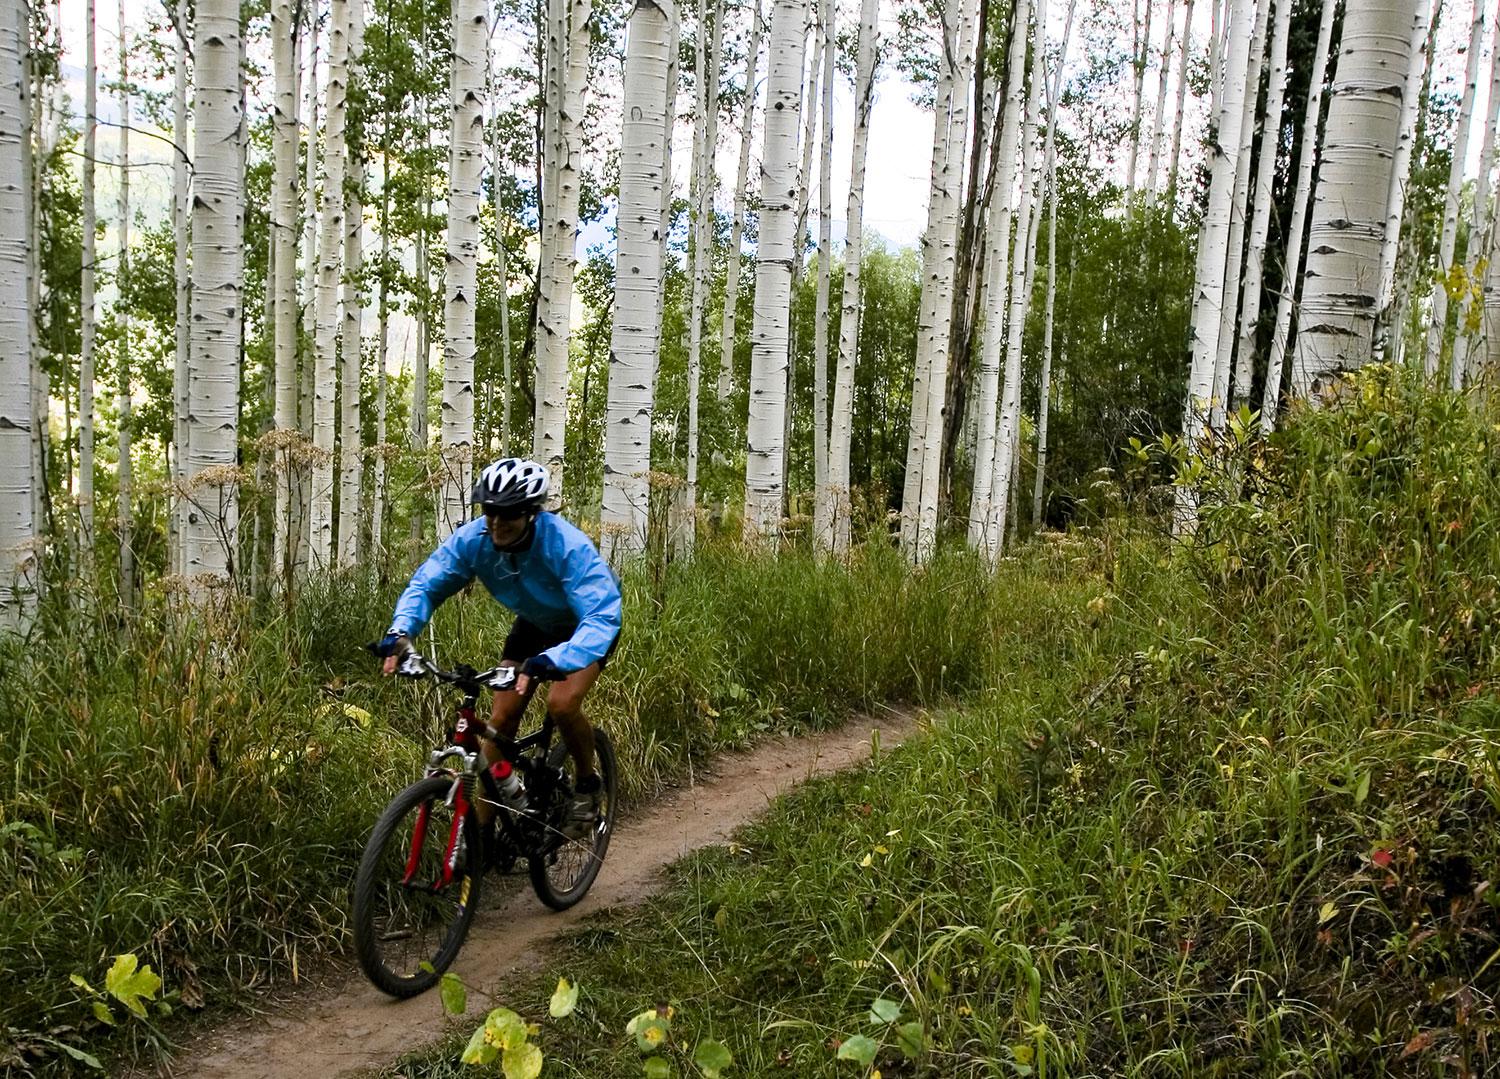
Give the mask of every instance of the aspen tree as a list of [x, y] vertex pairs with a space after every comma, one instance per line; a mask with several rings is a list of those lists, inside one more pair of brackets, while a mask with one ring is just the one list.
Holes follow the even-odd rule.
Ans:
[[[319, 92], [319, 0], [311, 0], [307, 7], [308, 24], [307, 28], [308, 50], [304, 65], [304, 80], [306, 84], [306, 129], [303, 195], [301, 305], [303, 346], [300, 351], [300, 368], [297, 381], [297, 427], [303, 444], [311, 447], [315, 370], [316, 366], [313, 351], [317, 328], [316, 320], [319, 265], [318, 237], [319, 232], [317, 175], [320, 158], [321, 96]], [[304, 464], [299, 461], [295, 474], [295, 490], [288, 484], [293, 497], [288, 530], [289, 560], [288, 579], [306, 570], [309, 553], [308, 525], [311, 479]]]
[[[1172, 126], [1171, 147], [1168, 165], [1167, 199], [1169, 204], [1175, 208], [1179, 172], [1188, 65], [1191, 51], [1193, 11], [1195, 0], [1184, 0], [1183, 28], [1176, 79], [1176, 99]], [[1209, 0], [1216, 5], [1220, 0]]]
[[996, 177], [989, 205], [986, 300], [975, 411], [978, 417], [973, 484], [968, 526], [968, 543], [976, 549], [984, 545], [990, 517], [990, 496], [994, 470], [996, 417], [999, 395], [1001, 358], [1006, 340], [1004, 318], [1008, 307], [1010, 232], [1020, 131], [1022, 99], [1025, 95], [1026, 59], [1031, 9], [1029, 0], [1016, 0], [1011, 16], [1013, 23], [1006, 71], [1005, 104], [1001, 115]]
[[821, 5], [823, 49], [821, 141], [819, 183], [818, 274], [815, 299], [814, 339], [814, 539], [821, 544], [831, 525], [830, 501], [822, 494], [828, 488], [828, 412], [827, 389], [828, 361], [828, 319], [831, 270], [833, 91], [835, 48], [834, 28], [835, 24], [835, 0], [825, 0]]
[[747, 430], [745, 537], [751, 541], [776, 539], [785, 479], [783, 447], [788, 357], [789, 300], [795, 248], [793, 237], [797, 195], [797, 132], [800, 115], [806, 15], [806, 0], [773, 0], [768, 45], [767, 113], [762, 171], [762, 200], [752, 327], [752, 355]]
[[592, 12], [591, 0], [568, 0], [568, 29], [565, 59], [560, 65], [564, 79], [557, 128], [555, 203], [544, 208], [554, 227], [546, 318], [537, 335], [537, 390], [534, 455], [550, 471], [554, 503], [562, 494], [573, 286], [576, 263], [577, 222], [582, 156], [582, 99], [587, 78]]
[[699, 405], [703, 316], [712, 274], [713, 196], [722, 30], [725, 16], [721, 3], [714, 3], [711, 33], [708, 28], [708, 5], [699, 0], [698, 54], [699, 114], [694, 151], [695, 178], [693, 183], [691, 288], [688, 335], [688, 425], [686, 479], [675, 505], [677, 520], [673, 539], [680, 550], [691, 551], [695, 541], [699, 442]]
[[[501, 181], [503, 160], [497, 73], [492, 67], [490, 74], [492, 81], [490, 103], [492, 118], [491, 170], [492, 174], [491, 193], [495, 232], [496, 285], [501, 329], [500, 352], [502, 376], [501, 427], [500, 441], [502, 455], [509, 456], [512, 435], [511, 416], [513, 389], [509, 291], [508, 254], [504, 228]], [[493, 60], [498, 66], [498, 55]]]
[[[362, 295], [364, 207], [363, 133], [356, 125], [350, 139], [346, 120], [347, 189], [344, 228], [344, 277], [342, 285], [342, 328], [340, 340], [339, 439], [339, 496], [337, 542], [337, 565], [350, 569], [357, 561], [362, 480], [360, 402], [361, 397], [363, 300]], [[348, 86], [357, 86], [363, 78], [361, 63], [364, 44], [364, 0], [349, 0], [349, 27], [347, 74]]]
[[131, 100], [129, 82], [129, 49], [124, 0], [118, 6], [119, 50], [119, 106], [120, 113], [119, 150], [117, 290], [117, 328], [119, 335], [117, 361], [117, 423], [116, 523], [119, 548], [119, 594], [122, 605], [128, 610], [132, 608], [135, 586], [132, 501], [133, 495], [131, 396], [131, 340], [132, 324], [129, 298], [131, 286], [130, 230], [131, 220], [130, 183], [130, 148]]
[[[1077, 0], [1069, 0], [1057, 66], [1049, 85], [1048, 100], [1048, 118], [1045, 142], [1043, 170], [1048, 212], [1048, 239], [1047, 284], [1044, 314], [1043, 347], [1039, 389], [1036, 462], [1033, 491], [1032, 520], [1034, 529], [1040, 527], [1042, 519], [1047, 451], [1049, 413], [1052, 379], [1052, 359], [1056, 280], [1056, 137], [1057, 115], [1061, 100], [1061, 87]], [[1171, 22], [1169, 5], [1168, 36], [1170, 40]], [[1163, 55], [1163, 65], [1165, 69], [1168, 46]], [[1154, 166], [1151, 182], [1154, 191]]]
[[1419, 0], [1414, 11], [1409, 47], [1410, 59], [1402, 92], [1402, 110], [1388, 193], [1382, 245], [1380, 251], [1379, 275], [1376, 303], [1375, 355], [1387, 356], [1390, 344], [1389, 337], [1395, 312], [1395, 280], [1407, 188], [1423, 85], [1429, 62], [1429, 20], [1435, 10], [1429, 0]]
[[25, 140], [29, 139], [25, 59], [29, 42], [27, 7], [18, 0], [0, 0], [0, 497], [0, 627], [20, 632], [28, 628], [34, 607], [35, 521], [32, 514], [34, 476], [31, 458], [31, 342], [28, 282], [31, 257], [26, 202], [30, 184], [24, 156]]
[[1380, 243], [1400, 122], [1402, 90], [1409, 65], [1410, 29], [1418, 0], [1365, 0], [1347, 8], [1343, 22], [1339, 60], [1333, 82], [1316, 187], [1314, 191], [1298, 332], [1292, 357], [1291, 395], [1310, 398], [1341, 371], [1357, 368], [1371, 359]]
[[[1473, 124], [1474, 105], [1478, 80], [1480, 52], [1482, 48], [1486, 5], [1483, 0], [1475, 0], [1466, 65], [1464, 90], [1453, 141], [1438, 258], [1439, 276], [1432, 293], [1432, 312], [1426, 339], [1425, 370], [1430, 379], [1439, 372], [1447, 329], [1449, 278], [1454, 261], [1458, 227], [1459, 205]], [[1450, 387], [1455, 390], [1461, 388], [1463, 372], [1457, 365], [1450, 363], [1448, 371]]]
[[172, 476], [174, 483], [170, 538], [169, 567], [172, 573], [181, 573], [183, 569], [183, 520], [186, 504], [181, 495], [188, 449], [188, 400], [191, 279], [188, 270], [188, 252], [190, 247], [188, 189], [187, 32], [187, 0], [176, 0], [175, 23], [178, 38], [174, 52], [172, 184], [172, 216], [174, 243], [175, 345], [173, 395], [173, 435]]
[[308, 521], [309, 554], [313, 568], [323, 570], [333, 565], [335, 412], [338, 364], [337, 338], [345, 213], [347, 65], [350, 4], [361, 0], [330, 0], [328, 81], [317, 287], [315, 301], [314, 384], [312, 423], [313, 456]]
[[[283, 432], [297, 428], [297, 283], [296, 262], [298, 199], [298, 121], [296, 95], [296, 60], [300, 39], [291, 0], [275, 0], [271, 12], [272, 57], [275, 92], [273, 102], [273, 171], [271, 205], [273, 302], [274, 376], [275, 387], [274, 426]], [[273, 520], [273, 576], [284, 573], [290, 520], [291, 476], [289, 468], [285, 475], [277, 476]]]
[[901, 546], [909, 559], [920, 564], [932, 547], [921, 533], [928, 454], [940, 452], [941, 431], [932, 431], [932, 383], [946, 377], [947, 335], [952, 304], [943, 305], [944, 281], [951, 283], [956, 250], [957, 201], [953, 191], [953, 144], [951, 124], [955, 95], [965, 93], [957, 73], [963, 19], [959, 11], [961, 0], [943, 6], [940, 25], [941, 52], [935, 101], [927, 222], [922, 241], [922, 271], [916, 358], [913, 373], [909, 431], [901, 512]]
[[1244, 403], [1250, 396], [1254, 365], [1256, 337], [1259, 320], [1265, 250], [1269, 232], [1272, 188], [1279, 146], [1282, 107], [1287, 78], [1287, 40], [1289, 35], [1291, 0], [1276, 0], [1275, 20], [1272, 31], [1269, 80], [1255, 187], [1254, 205], [1243, 280], [1238, 339], [1231, 404]]
[[1321, 106], [1334, 17], [1339, 5], [1337, 0], [1320, 0], [1320, 23], [1303, 123], [1298, 170], [1284, 262], [1282, 286], [1278, 301], [1260, 413], [1261, 430], [1267, 434], [1274, 429], [1281, 398], [1282, 375], [1290, 328], [1292, 309], [1297, 297], [1301, 269], [1304, 228], [1313, 171], [1318, 154]]
[[992, 477], [989, 514], [982, 551], [991, 564], [998, 558], [1005, 534], [1018, 464], [1023, 331], [1029, 296], [1029, 253], [1033, 239], [1031, 232], [1030, 192], [1035, 185], [1038, 157], [1035, 137], [1039, 108], [1045, 85], [1046, 0], [1040, 0], [1036, 6], [1036, 39], [1031, 68], [1031, 85], [1022, 132], [1022, 193], [1017, 215], [1016, 237], [1010, 263], [1010, 290], [1006, 328], [1006, 357]]
[[78, 490], [80, 558], [84, 566], [91, 567], [94, 541], [95, 407], [94, 403], [96, 322], [95, 273], [97, 258], [96, 164], [97, 154], [97, 54], [96, 0], [86, 0], [85, 29], [85, 107], [82, 172], [82, 238], [80, 284], [80, 316], [81, 328], [79, 383], [79, 481]]
[[[1207, 427], [1209, 401], [1213, 393], [1214, 373], [1225, 288], [1225, 270], [1243, 113], [1254, 0], [1231, 0], [1224, 90], [1217, 105], [1218, 137], [1209, 147], [1211, 175], [1208, 201], [1200, 230], [1196, 262], [1191, 346], [1192, 354], [1182, 431], [1192, 447], [1200, 445]], [[1190, 528], [1196, 519], [1196, 499], [1187, 487], [1178, 487], [1176, 528]]]
[[1164, 137], [1165, 115], [1171, 56], [1175, 32], [1175, 0], [1168, 0], [1166, 15], [1166, 26], [1160, 59], [1147, 173], [1146, 188], [1153, 202], [1156, 195], [1162, 146]]
[[879, 0], [862, 0], [856, 51], [855, 111], [851, 146], [850, 187], [847, 202], [838, 366], [835, 382], [828, 454], [828, 477], [822, 497], [828, 501], [828, 532], [819, 540], [840, 556], [848, 552], [851, 537], [850, 456], [855, 370], [857, 361], [861, 307], [861, 273], [863, 249], [863, 212], [870, 115], [872, 109], [879, 8]]
[[749, 171], [757, 91], [756, 72], [761, 42], [763, 21], [759, 8], [759, 0], [749, 0], [748, 10], [751, 23], [751, 31], [748, 49], [740, 144], [726, 270], [719, 376], [716, 393], [721, 402], [727, 400], [732, 388], [736, 320], [741, 270], [741, 244], [749, 184]]
[[439, 535], [444, 538], [467, 521], [474, 448], [474, 417], [475, 317], [481, 188], [484, 157], [484, 58], [488, 31], [483, 0], [452, 0], [453, 61], [451, 75], [451, 105], [453, 112], [450, 153], [444, 327], [444, 363], [442, 421], [444, 473], [443, 516], [438, 525]]
[[1491, 176], [1496, 164], [1497, 137], [1500, 133], [1500, 18], [1496, 18], [1491, 42], [1491, 66], [1489, 95], [1487, 99], [1489, 116], [1485, 124], [1479, 160], [1479, 175], [1475, 184], [1464, 277], [1465, 303], [1459, 318], [1459, 329], [1455, 339], [1453, 364], [1461, 376], [1467, 375], [1473, 344], [1482, 331], [1482, 318], [1475, 307], [1482, 305], [1484, 261], [1488, 253], [1487, 240], [1492, 227]]
[[1140, 35], [1138, 47], [1132, 58], [1133, 73], [1132, 114], [1125, 189], [1128, 196], [1135, 191], [1141, 136], [1141, 124], [1143, 109], [1144, 80], [1149, 62], [1152, 15], [1152, 0], [1144, 0], [1145, 6], [1144, 27], [1136, 21], [1136, 28]]
[[186, 483], [192, 502], [185, 531], [186, 571], [200, 593], [213, 580], [228, 578], [233, 571], [238, 519], [236, 476], [242, 297], [244, 196], [242, 162], [243, 128], [240, 5], [234, 0], [197, 0], [194, 34], [195, 105], [194, 211], [192, 215], [192, 325], [189, 398], [190, 446]]
[[1243, 259], [1246, 212], [1248, 205], [1261, 68], [1264, 55], [1269, 12], [1273, 0], [1259, 0], [1246, 77], [1233, 203], [1231, 214], [1221, 320], [1218, 334], [1210, 412], [1210, 425], [1215, 431], [1223, 428], [1227, 413], [1238, 325], [1238, 306]]
[[616, 261], [616, 290], [611, 339], [601, 530], [601, 550], [615, 565], [645, 550], [648, 526], [650, 449], [653, 408], [652, 378], [662, 330], [656, 298], [662, 284], [660, 192], [665, 183], [662, 141], [667, 130], [669, 55], [675, 44], [676, 15], [670, 0], [636, 0], [628, 20], [624, 71], [618, 247]]

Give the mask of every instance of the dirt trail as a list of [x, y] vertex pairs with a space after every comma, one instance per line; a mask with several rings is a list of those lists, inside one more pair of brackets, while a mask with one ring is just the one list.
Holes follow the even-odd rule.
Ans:
[[[832, 731], [800, 738], [781, 738], [747, 753], [722, 756], [697, 782], [646, 806], [619, 824], [606, 861], [587, 899], [563, 914], [547, 912], [527, 887], [513, 890], [494, 906], [492, 898], [479, 913], [453, 969], [470, 988], [471, 1010], [478, 1017], [488, 1006], [487, 999], [513, 971], [537, 966], [549, 941], [562, 930], [601, 910], [638, 903], [658, 892], [665, 883], [661, 868], [692, 850], [727, 839], [734, 830], [765, 808], [770, 799], [805, 779], [860, 763], [870, 752], [872, 730], [879, 730], [881, 746], [894, 746], [915, 729], [917, 720], [908, 713], [888, 712], [878, 718], [863, 717]], [[372, 987], [350, 966], [328, 991], [311, 1000], [301, 992], [256, 1019], [239, 1021], [195, 1037], [158, 1075], [199, 1079], [295, 1079], [352, 1075], [388, 1064], [443, 1033], [436, 990], [405, 1002], [392, 1001]]]

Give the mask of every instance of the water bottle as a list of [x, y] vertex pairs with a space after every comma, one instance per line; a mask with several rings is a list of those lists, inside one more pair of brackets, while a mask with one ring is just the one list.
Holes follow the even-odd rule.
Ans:
[[509, 760], [502, 759], [491, 765], [488, 770], [497, 799], [501, 805], [517, 811], [524, 809], [527, 801], [525, 787], [520, 775]]

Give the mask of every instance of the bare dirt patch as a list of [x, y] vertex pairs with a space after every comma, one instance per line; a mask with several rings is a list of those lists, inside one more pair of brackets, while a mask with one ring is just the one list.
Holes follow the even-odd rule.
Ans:
[[[878, 731], [880, 746], [894, 746], [918, 727], [911, 713], [890, 710], [877, 717], [860, 717], [837, 729], [803, 737], [777, 739], [746, 753], [725, 755], [691, 778], [689, 785], [643, 807], [620, 823], [597, 881], [586, 899], [566, 913], [548, 913], [527, 889], [490, 877], [491, 899], [479, 913], [453, 969], [470, 988], [471, 1012], [479, 1016], [510, 974], [540, 964], [549, 941], [562, 930], [607, 908], [634, 905], [657, 893], [665, 883], [661, 868], [695, 849], [726, 840], [734, 830], [765, 808], [771, 799], [808, 778], [858, 764], [871, 753], [872, 732]], [[266, 1014], [200, 1033], [154, 1074], [185, 1079], [296, 1079], [353, 1075], [386, 1065], [443, 1034], [436, 991], [405, 1002], [392, 1001], [367, 983], [355, 967], [322, 972], [316, 990], [296, 992], [268, 1004]]]

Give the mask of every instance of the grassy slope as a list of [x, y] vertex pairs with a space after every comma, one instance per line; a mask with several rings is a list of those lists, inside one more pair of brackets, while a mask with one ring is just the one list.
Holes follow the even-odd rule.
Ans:
[[[290, 610], [245, 608], [229, 614], [219, 642], [156, 602], [129, 639], [114, 627], [53, 606], [29, 644], [0, 643], [0, 721], [9, 751], [0, 787], [0, 1067], [28, 1032], [80, 1023], [79, 1040], [97, 1047], [106, 1039], [68, 979], [75, 970], [96, 984], [112, 953], [138, 952], [188, 1004], [221, 1001], [246, 986], [286, 977], [297, 958], [342, 945], [349, 883], [369, 825], [388, 796], [419, 775], [424, 749], [439, 740], [452, 703], [434, 689], [379, 679], [358, 646], [385, 627], [399, 582], [380, 587], [341, 582], [306, 591]], [[795, 553], [774, 562], [708, 549], [692, 564], [632, 576], [627, 582], [627, 635], [595, 697], [593, 716], [616, 734], [628, 798], [648, 797], [695, 758], [773, 731], [825, 725], [875, 700], [924, 700], [973, 688], [986, 664], [989, 614], [984, 576], [969, 558], [949, 558], [930, 573], [913, 578], [892, 551], [875, 551], [846, 571]], [[446, 663], [495, 656], [508, 623], [487, 596], [471, 595], [446, 604], [424, 642]]]
[[[856, 1032], [881, 1038], [883, 1075], [1463, 1075], [1492, 1071], [1500, 928], [1489, 883], [1497, 867], [1500, 748], [1495, 620], [1500, 614], [1500, 476], [1490, 424], [1450, 397], [1423, 397], [1371, 374], [1342, 411], [1306, 419], [1269, 449], [1235, 456], [1255, 477], [1256, 499], [1209, 501], [1197, 554], [1166, 565], [1154, 545], [1098, 550], [1093, 578], [1036, 560], [1011, 567], [998, 586], [1013, 616], [996, 639], [993, 686], [974, 707], [945, 713], [937, 731], [854, 775], [820, 781], [780, 804], [733, 849], [708, 851], [678, 865], [674, 892], [644, 911], [599, 923], [574, 938], [554, 970], [583, 984], [579, 1016], [542, 1023], [553, 1075], [639, 1076], [641, 1056], [622, 1034], [627, 1019], [651, 1004], [672, 1004], [674, 1040], [688, 1048], [710, 1036], [732, 1049], [736, 1075], [860, 1075], [858, 1065], [834, 1060], [834, 1045]], [[883, 996], [921, 1023], [930, 1047], [911, 1063], [867, 1012]], [[546, 985], [517, 986], [514, 1008], [544, 1018]], [[461, 1071], [441, 1053], [404, 1071], [434, 1077]]]

